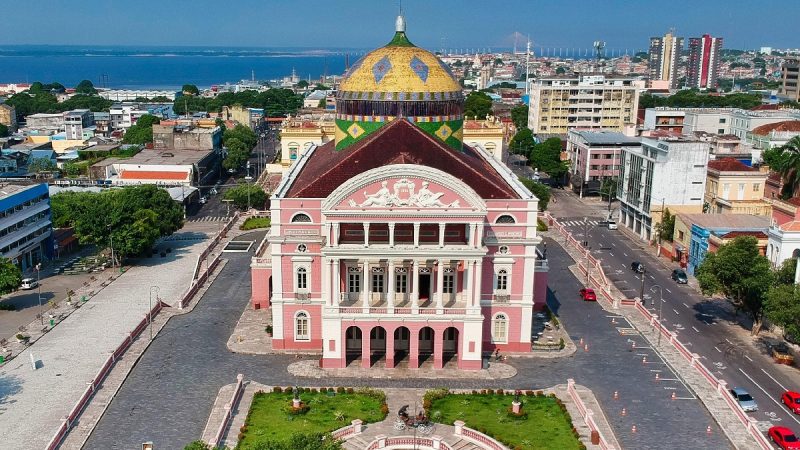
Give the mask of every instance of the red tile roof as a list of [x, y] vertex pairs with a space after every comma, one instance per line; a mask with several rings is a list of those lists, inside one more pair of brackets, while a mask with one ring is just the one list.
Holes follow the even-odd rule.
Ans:
[[777, 104], [761, 104], [763, 105], [758, 105], [750, 109], [752, 111], [778, 110], [781, 107]]
[[768, 237], [765, 232], [757, 231], [731, 231], [719, 237], [726, 239], [732, 239], [741, 236], [752, 236], [758, 239], [767, 239]]
[[162, 180], [185, 180], [189, 177], [189, 172], [163, 171], [145, 171], [123, 170], [119, 175], [120, 179]]
[[457, 151], [438, 141], [406, 120], [400, 119], [387, 124], [370, 136], [346, 149], [336, 151], [334, 141], [328, 142], [315, 150], [290, 187], [286, 197], [297, 198], [325, 198], [340, 185], [353, 177], [370, 169], [395, 164], [417, 164], [439, 169], [456, 177], [471, 187], [484, 199], [510, 199], [519, 197], [498, 172], [473, 149], [465, 145], [462, 152]]
[[721, 158], [719, 159], [708, 161], [708, 168], [722, 172], [758, 172], [758, 170], [749, 166], [734, 158]]
[[753, 134], [762, 135], [768, 135], [770, 132], [775, 131], [782, 132], [780, 131], [796, 132], [800, 132], [800, 120], [792, 120], [788, 121], [785, 121], [762, 125], [753, 129]]
[[778, 227], [782, 230], [785, 231], [793, 232], [800, 231], [800, 221], [792, 221], [783, 224]]

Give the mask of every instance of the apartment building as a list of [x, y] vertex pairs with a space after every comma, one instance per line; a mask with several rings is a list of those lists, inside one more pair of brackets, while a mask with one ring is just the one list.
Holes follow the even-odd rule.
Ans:
[[734, 158], [721, 158], [708, 162], [704, 210], [709, 213], [716, 214], [746, 214], [766, 216], [771, 214], [771, 204], [764, 200], [764, 190], [767, 178], [768, 172], [753, 168]]
[[654, 108], [646, 108], [645, 112], [642, 131], [642, 135], [647, 135], [653, 132], [670, 132], [679, 134], [683, 133], [684, 123], [686, 113], [685, 109], [665, 107], [658, 107]]
[[33, 267], [38, 263], [52, 255], [53, 251], [51, 215], [48, 188], [46, 183], [31, 185], [19, 185], [7, 184], [0, 186], [0, 256], [7, 258], [17, 265], [24, 271]]
[[7, 126], [9, 130], [9, 132], [14, 133], [17, 129], [17, 125], [16, 110], [14, 106], [4, 103], [0, 99], [0, 124]]
[[718, 87], [718, 81], [720, 57], [723, 42], [722, 38], [714, 37], [706, 34], [701, 37], [689, 39], [689, 55], [687, 67], [687, 72], [686, 83], [688, 87], [703, 89], [713, 89]]
[[660, 222], [663, 211], [668, 208], [671, 213], [701, 213], [703, 208], [706, 174], [709, 155], [709, 144], [690, 137], [683, 136], [655, 138], [642, 137], [640, 146], [623, 147], [617, 194], [620, 204], [620, 223], [638, 234], [642, 239], [649, 240], [653, 239], [655, 226]]
[[114, 104], [109, 109], [112, 129], [124, 129], [126, 130], [136, 123], [139, 117], [148, 114], [148, 111], [142, 108], [137, 104]]
[[633, 77], [598, 75], [592, 74], [549, 77], [539, 78], [531, 81], [528, 126], [535, 134], [567, 134], [570, 129], [599, 129], [622, 132], [630, 135], [634, 134], [640, 93], [645, 87], [644, 81]]
[[657, 88], [678, 89], [678, 71], [680, 60], [680, 54], [683, 47], [683, 38], [675, 36], [672, 31], [661, 37], [653, 37], [650, 39], [649, 56], [649, 79], [651, 88]]
[[711, 134], [732, 134], [742, 140], [746, 139], [747, 133], [760, 126], [790, 120], [800, 120], [800, 111], [787, 109], [753, 111], [735, 108], [685, 108], [684, 134], [691, 134], [702, 131]]
[[624, 147], [635, 147], [641, 145], [639, 139], [630, 137], [618, 132], [578, 130], [570, 130], [567, 143], [567, 153], [571, 161], [570, 168], [570, 183], [573, 189], [582, 196], [588, 193], [598, 193], [603, 179], [612, 179], [618, 177], [622, 151]]
[[784, 62], [781, 68], [781, 82], [780, 95], [790, 100], [800, 101], [800, 58], [794, 57], [796, 58], [787, 58]]
[[94, 114], [88, 109], [78, 109], [64, 113], [64, 128], [67, 141], [68, 140], [84, 140], [84, 130], [94, 126]]

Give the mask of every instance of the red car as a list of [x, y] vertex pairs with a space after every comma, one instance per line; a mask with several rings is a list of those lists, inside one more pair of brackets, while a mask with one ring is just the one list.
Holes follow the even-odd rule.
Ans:
[[771, 439], [783, 450], [800, 449], [800, 441], [790, 429], [782, 426], [774, 426], [769, 429], [768, 434]]
[[597, 301], [597, 298], [595, 292], [590, 288], [582, 288], [579, 292], [580, 297], [585, 301]]
[[791, 391], [786, 391], [781, 397], [781, 401], [793, 412], [796, 414], [800, 414], [800, 393]]

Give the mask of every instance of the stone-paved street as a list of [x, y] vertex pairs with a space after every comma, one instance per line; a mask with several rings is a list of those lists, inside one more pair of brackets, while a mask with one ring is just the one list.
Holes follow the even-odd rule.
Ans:
[[[572, 261], [555, 242], [549, 241], [548, 252], [551, 264], [549, 300], [576, 343], [583, 337], [589, 348], [588, 353], [581, 348], [573, 357], [557, 359], [520, 358], [512, 361], [519, 371], [516, 377], [504, 380], [338, 379], [333, 384], [358, 386], [397, 387], [506, 388], [537, 389], [564, 383], [571, 378], [591, 389], [604, 409], [621, 445], [631, 449], [695, 448], [729, 448], [728, 443], [699, 400], [683, 399], [693, 397], [679, 381], [655, 382], [653, 370], [662, 370], [662, 377], [675, 378], [647, 347], [631, 353], [629, 339], [635, 340], [639, 346], [646, 346], [644, 338], [620, 334], [611, 320], [597, 304], [579, 302], [576, 294], [580, 284], [566, 268]], [[187, 443], [200, 437], [219, 388], [234, 382], [237, 373], [243, 373], [245, 378], [271, 385], [303, 384], [303, 380], [292, 377], [286, 370], [287, 365], [297, 360], [292, 356], [233, 354], [226, 347], [226, 343], [250, 296], [249, 253], [225, 255], [231, 259], [192, 313], [173, 318], [142, 357], [86, 444], [87, 449], [135, 449], [145, 441], [152, 440], [158, 449], [180, 449]], [[642, 352], [649, 354], [650, 364], [641, 364]], [[667, 386], [674, 389], [679, 400], [671, 400]], [[619, 391], [619, 400], [613, 400], [614, 391]], [[619, 415], [624, 406], [628, 415]], [[635, 423], [638, 433], [630, 433]], [[713, 433], [705, 433], [710, 424]]]

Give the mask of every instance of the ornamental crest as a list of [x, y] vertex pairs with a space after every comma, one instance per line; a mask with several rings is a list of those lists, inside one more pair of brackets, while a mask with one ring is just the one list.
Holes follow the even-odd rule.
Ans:
[[391, 191], [389, 188], [388, 181], [383, 181], [377, 192], [373, 193], [363, 192], [365, 199], [363, 202], [359, 203], [352, 199], [348, 201], [349, 207], [411, 207], [432, 208], [436, 207], [457, 208], [460, 206], [458, 200], [448, 204], [442, 203], [441, 198], [444, 194], [443, 192], [434, 192], [429, 189], [429, 182], [423, 181], [417, 192], [415, 182], [406, 178], [402, 178], [394, 182]]

